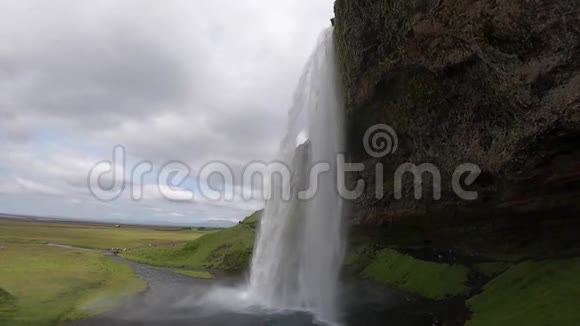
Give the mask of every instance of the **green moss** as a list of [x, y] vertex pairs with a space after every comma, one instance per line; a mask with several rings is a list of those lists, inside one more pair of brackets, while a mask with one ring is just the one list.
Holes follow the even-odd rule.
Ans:
[[561, 325], [580, 325], [580, 314], [577, 309], [580, 301], [580, 258], [568, 260], [533, 262], [525, 262], [511, 268], [485, 286], [482, 293], [468, 301], [468, 306], [473, 312], [472, 319], [466, 324], [470, 326], [490, 325], [499, 326], [524, 325], [528, 326]]
[[465, 266], [440, 264], [419, 260], [409, 256], [401, 254], [391, 249], [386, 249], [379, 252], [372, 262], [363, 272], [363, 276], [397, 288], [406, 291], [414, 293], [432, 299], [441, 299], [452, 296], [464, 294], [468, 289], [466, 285], [469, 270]]
[[183, 248], [143, 249], [130, 251], [122, 256], [137, 262], [158, 266], [163, 266], [179, 268], [201, 268], [231, 270], [239, 270], [246, 267], [251, 258], [256, 231], [251, 226], [244, 222], [237, 226], [211, 233], [188, 243]]

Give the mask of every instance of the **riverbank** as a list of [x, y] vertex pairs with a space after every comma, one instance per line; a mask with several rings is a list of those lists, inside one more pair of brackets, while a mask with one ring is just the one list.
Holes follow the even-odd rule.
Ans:
[[101, 313], [115, 307], [118, 303], [147, 289], [147, 284], [134, 273], [131, 267], [125, 263], [112, 260], [104, 255], [111, 248], [170, 247], [193, 240], [209, 232], [173, 229], [164, 230], [144, 227], [117, 227], [113, 225], [102, 225], [82, 223], [11, 220], [0, 219], [0, 325], [52, 325]]
[[123, 300], [146, 289], [146, 283], [139, 278], [128, 265], [110, 260], [101, 253], [69, 249], [37, 244], [11, 243], [7, 244], [3, 242], [0, 252], [0, 288], [10, 294], [11, 300], [6, 302], [0, 302], [0, 324], [13, 325], [52, 325], [61, 323], [67, 320], [78, 319], [107, 311]]

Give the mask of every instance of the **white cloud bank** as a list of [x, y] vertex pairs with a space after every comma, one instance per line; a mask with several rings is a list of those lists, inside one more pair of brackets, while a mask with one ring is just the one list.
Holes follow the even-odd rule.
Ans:
[[120, 144], [127, 148], [133, 161], [148, 160], [157, 165], [173, 160], [183, 161], [195, 169], [212, 160], [226, 161], [238, 172], [247, 161], [272, 159], [285, 126], [287, 108], [302, 68], [321, 30], [327, 26], [332, 15], [333, 0], [238, 0], [194, 1], [113, 0], [91, 1], [0, 0], [0, 86], [0, 207], [8, 213], [125, 220], [139, 222], [167, 220], [188, 223], [211, 219], [227, 219], [235, 221], [262, 205], [260, 201], [226, 201], [210, 202], [202, 199], [188, 204], [168, 202], [150, 190], [142, 202], [133, 202], [125, 195], [115, 202], [103, 203], [91, 197], [86, 185], [88, 171], [98, 161], [110, 159], [113, 146]]

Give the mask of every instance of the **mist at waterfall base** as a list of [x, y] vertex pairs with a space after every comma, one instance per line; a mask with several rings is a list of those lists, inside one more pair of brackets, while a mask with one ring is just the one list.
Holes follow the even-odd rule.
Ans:
[[[292, 173], [291, 200], [281, 199], [282, 178], [272, 177], [272, 197], [267, 203], [259, 228], [248, 283], [241, 287], [216, 287], [200, 298], [217, 308], [254, 313], [279, 314], [296, 317], [298, 312], [310, 315], [313, 322], [334, 323], [338, 321], [337, 300], [338, 279], [344, 253], [343, 204], [336, 187], [336, 155], [343, 152], [342, 106], [336, 69], [333, 32], [330, 27], [322, 33], [315, 50], [305, 68], [294, 96], [294, 102], [290, 109], [287, 132], [282, 142], [277, 160], [284, 162], [289, 166]], [[308, 187], [309, 168], [316, 162], [331, 162], [331, 171], [321, 174], [318, 179], [318, 190], [312, 199], [300, 200], [296, 194]]]

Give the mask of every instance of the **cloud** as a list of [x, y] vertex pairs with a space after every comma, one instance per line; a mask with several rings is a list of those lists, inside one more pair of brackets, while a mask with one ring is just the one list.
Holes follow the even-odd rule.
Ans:
[[64, 192], [54, 187], [47, 185], [42, 184], [34, 181], [21, 178], [16, 178], [16, 183], [22, 187], [23, 187], [25, 191], [29, 191], [35, 193], [52, 196], [63, 196]]
[[15, 194], [22, 193], [23, 191], [22, 187], [16, 183], [14, 182], [3, 182], [1, 183], [0, 184], [0, 194]]
[[[191, 166], [193, 175], [206, 162], [216, 160], [227, 162], [238, 174], [246, 163], [256, 160], [266, 161], [273, 159], [286, 124], [287, 110], [304, 63], [313, 48], [320, 31], [327, 26], [332, 15], [333, 0], [250, 0], [242, 2], [231, 0], [198, 1], [180, 0], [165, 2], [139, 0], [65, 1], [20, 0], [0, 2], [0, 118], [0, 149], [4, 159], [0, 163], [0, 195], [9, 193], [25, 201], [29, 193], [65, 197], [75, 201], [70, 214], [91, 215], [91, 207], [97, 207], [100, 215], [126, 214], [130, 218], [140, 218], [134, 209], [139, 205], [128, 200], [110, 205], [92, 201], [86, 186], [88, 170], [99, 161], [110, 160], [113, 147], [119, 144], [125, 147], [133, 162], [148, 160], [159, 165], [171, 160], [180, 160]], [[197, 206], [196, 218], [232, 218], [262, 205], [261, 201], [247, 203], [242, 201], [210, 203], [201, 199], [196, 204], [184, 207]], [[162, 205], [160, 199], [150, 193], [147, 200]], [[180, 204], [179, 210], [170, 212], [191, 216]], [[49, 203], [41, 209], [53, 211]]]

